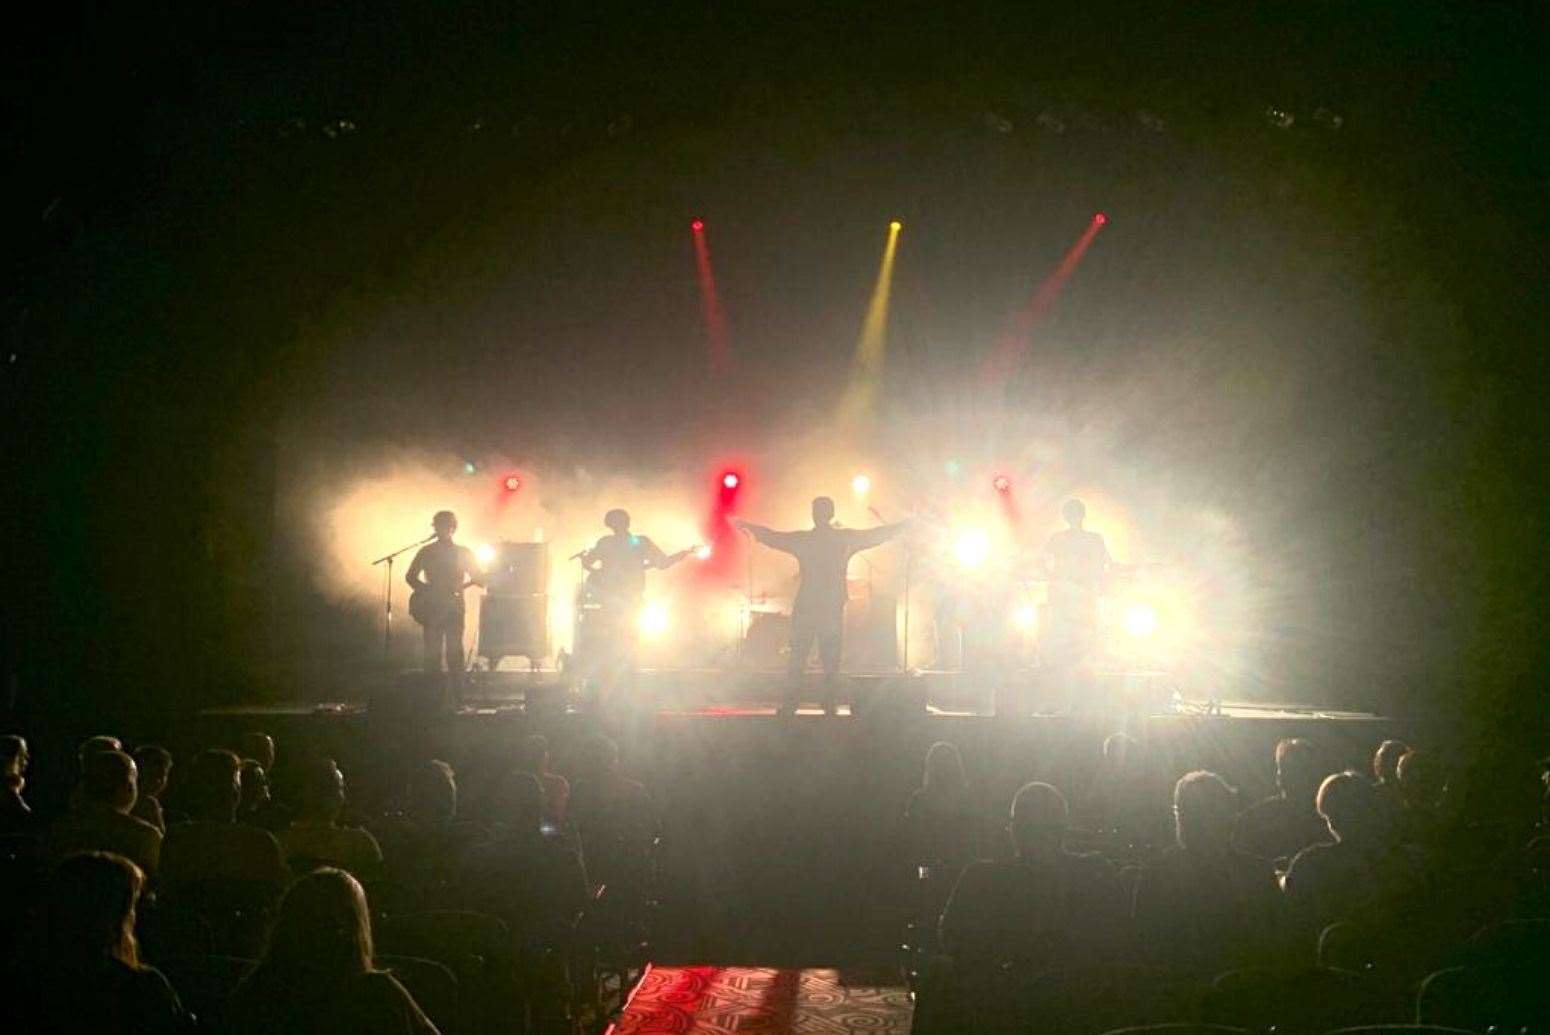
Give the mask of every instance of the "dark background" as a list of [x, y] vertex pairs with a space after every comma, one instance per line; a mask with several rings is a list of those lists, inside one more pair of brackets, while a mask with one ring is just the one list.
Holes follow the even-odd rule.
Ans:
[[[700, 462], [708, 438], [747, 444], [823, 405], [846, 366], [885, 220], [905, 219], [889, 356], [890, 428], [908, 442], [913, 415], [943, 420], [962, 377], [1096, 209], [1113, 217], [1007, 394], [1011, 408], [1103, 455], [1111, 474], [1167, 480], [1171, 494], [1241, 516], [1275, 601], [1278, 571], [1296, 571], [1284, 607], [1265, 610], [1289, 666], [1332, 657], [1326, 697], [1541, 735], [1545, 410], [1539, 354], [1545, 325], [1546, 21], [1538, 3], [1241, 4], [1207, 13], [1125, 4], [595, 7], [408, 4], [148, 4], [50, 8], [6, 43], [6, 340], [8, 669], [25, 708], [168, 709], [302, 692], [274, 661], [327, 627], [368, 627], [307, 584], [307, 542], [281, 519], [294, 452], [350, 469], [401, 446], [662, 468]], [[706, 217], [739, 363], [733, 385], [708, 390], [685, 222]]]

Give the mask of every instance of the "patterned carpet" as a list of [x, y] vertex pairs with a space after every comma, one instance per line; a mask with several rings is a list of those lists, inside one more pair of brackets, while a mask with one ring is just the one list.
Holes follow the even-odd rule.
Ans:
[[843, 985], [836, 970], [652, 966], [646, 974], [613, 1031], [621, 1035], [721, 1035], [725, 1033], [763, 1033], [767, 1035], [850, 1035], [908, 1035], [912, 1009], [905, 989]]

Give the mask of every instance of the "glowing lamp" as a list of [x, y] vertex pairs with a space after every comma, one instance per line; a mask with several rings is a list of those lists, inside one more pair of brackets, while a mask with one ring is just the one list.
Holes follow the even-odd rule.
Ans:
[[708, 559], [712, 556], [713, 550], [712, 545], [702, 543], [694, 548], [693, 552], [696, 559], [703, 561]]
[[856, 474], [852, 480], [851, 486], [855, 495], [864, 497], [868, 494], [872, 486], [871, 478], [865, 474]]
[[1158, 615], [1152, 607], [1144, 604], [1136, 604], [1131, 606], [1126, 610], [1123, 621], [1126, 632], [1135, 637], [1140, 638], [1150, 637], [1156, 632], [1158, 624]]
[[691, 223], [691, 229], [696, 232], [700, 232], [703, 231], [705, 225], [703, 220], [696, 218]]
[[494, 561], [496, 554], [496, 549], [494, 545], [486, 543], [475, 547], [474, 552], [475, 558], [480, 567], [484, 568]]
[[502, 484], [505, 490], [509, 492], [514, 492], [521, 488], [521, 479], [514, 475], [508, 475], [503, 479]]
[[889, 227], [890, 231], [896, 233], [902, 229], [902, 222], [898, 220], [894, 220], [890, 222]]
[[464, 474], [471, 475], [477, 472], [477, 465], [475, 461], [471, 460], [466, 460], [463, 465]]
[[988, 559], [990, 551], [990, 541], [986, 531], [979, 529], [972, 529], [961, 532], [954, 541], [953, 549], [956, 559], [966, 568], [978, 568]]
[[652, 640], [660, 639], [668, 630], [670, 623], [668, 612], [663, 606], [657, 603], [649, 603], [643, 607], [637, 618], [637, 627], [643, 639]]
[[992, 482], [993, 488], [998, 492], [1003, 494], [1009, 492], [1011, 485], [1010, 479], [1004, 475], [996, 475]]
[[1102, 226], [1106, 224], [1108, 220], [1107, 214], [1099, 212], [1094, 215], [1093, 219], [1094, 225]]
[[740, 477], [734, 472], [726, 472], [721, 479], [721, 483], [724, 488], [730, 490], [736, 489], [740, 484]]

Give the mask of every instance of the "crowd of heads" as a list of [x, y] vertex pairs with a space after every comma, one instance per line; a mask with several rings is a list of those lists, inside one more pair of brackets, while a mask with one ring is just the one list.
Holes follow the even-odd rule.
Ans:
[[[4, 836], [9, 839], [7, 973], [24, 1016], [87, 1010], [86, 1003], [132, 1003], [152, 1031], [205, 1021], [237, 1031], [294, 1027], [302, 1016], [326, 1016], [332, 1028], [373, 1027], [382, 1016], [424, 1032], [438, 1023], [382, 965], [381, 946], [402, 947], [395, 919], [440, 911], [485, 917], [507, 933], [512, 980], [558, 990], [548, 1008], [562, 1015], [575, 1003], [569, 975], [577, 940], [598, 937], [588, 915], [607, 916], [638, 941], [648, 916], [659, 806], [692, 815], [718, 788], [686, 782], [648, 790], [622, 762], [618, 742], [582, 728], [566, 741], [558, 766], [543, 734], [515, 737], [496, 769], [467, 776], [440, 758], [397, 759], [391, 796], [369, 809], [352, 800], [353, 777], [333, 756], [301, 750], [277, 759], [274, 739], [256, 732], [184, 755], [99, 734], [76, 745], [74, 783], [54, 810], [32, 808], [32, 747], [21, 735], [0, 736]], [[894, 890], [914, 915], [919, 1032], [1013, 1029], [1050, 1012], [1050, 974], [1072, 972], [1059, 1001], [1072, 1010], [1077, 988], [1106, 988], [1083, 967], [1152, 965], [1228, 988], [1244, 968], [1317, 969], [1339, 983], [1387, 981], [1389, 1013], [1353, 1007], [1345, 1020], [1407, 1020], [1392, 1009], [1397, 982], [1408, 996], [1483, 924], [1536, 915], [1545, 908], [1546, 814], [1512, 811], [1524, 798], [1445, 757], [1390, 738], [1361, 760], [1305, 736], [1284, 738], [1241, 767], [1185, 765], [1140, 729], [1093, 740], [1088, 766], [1039, 765], [1040, 776], [993, 790], [1015, 758], [984, 759], [948, 741], [934, 741], [917, 758], [918, 785], [902, 808], [908, 848], [878, 865], [902, 862]], [[239, 980], [215, 1001], [200, 982], [179, 988], [178, 961], [203, 952], [249, 961]], [[1539, 803], [1550, 799], [1550, 763], [1521, 773]], [[538, 960], [559, 961], [560, 977], [521, 971]], [[1255, 800], [1236, 789], [1246, 778], [1270, 793]], [[490, 951], [461, 945], [449, 962]]]

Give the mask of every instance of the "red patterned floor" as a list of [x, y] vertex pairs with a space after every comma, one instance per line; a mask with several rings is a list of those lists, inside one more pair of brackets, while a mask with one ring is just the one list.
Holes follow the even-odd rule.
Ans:
[[648, 970], [612, 1031], [621, 1035], [721, 1035], [725, 1033], [764, 1033], [768, 1035], [842, 1035], [865, 1032], [869, 1035], [905, 1035], [910, 1029], [911, 1006], [904, 988], [843, 985], [836, 970], [653, 966]]

